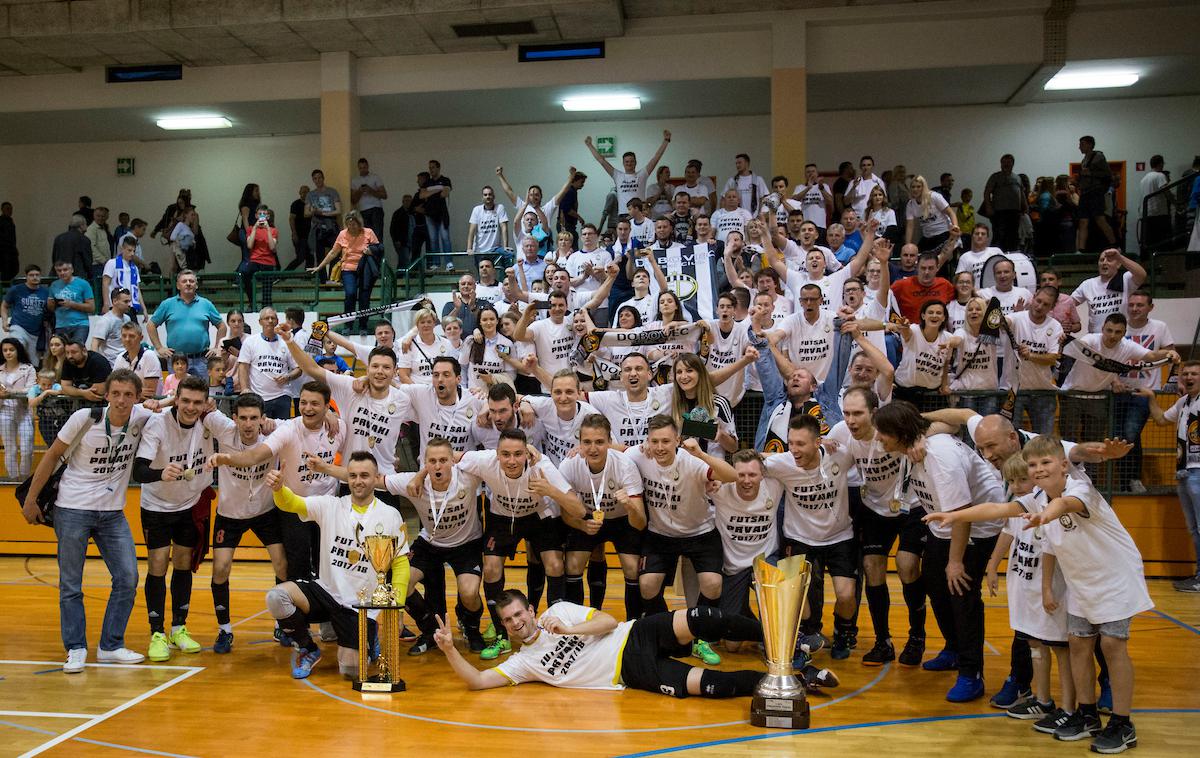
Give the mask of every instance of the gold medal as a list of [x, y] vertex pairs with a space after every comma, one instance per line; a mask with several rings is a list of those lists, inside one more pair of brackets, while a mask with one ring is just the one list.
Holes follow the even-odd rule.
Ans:
[[604, 518], [604, 514], [602, 510], [597, 509], [592, 512], [591, 517], [593, 521], [599, 523], [603, 522]]
[[347, 555], [348, 559], [352, 565], [359, 563], [363, 555], [356, 549], [351, 549]]
[[473, 410], [469, 408], [465, 411], [466, 418], [469, 419], [473, 418], [474, 414]]
[[671, 474], [672, 480], [677, 481], [680, 479], [680, 475], [678, 470], [676, 469], [671, 471]]
[[329, 444], [333, 444], [335, 440], [335, 435], [331, 433], [331, 434], [328, 435], [328, 440]]
[[394, 403], [390, 403], [387, 407], [387, 412], [390, 414], [395, 414], [396, 412], [396, 406]]
[[456, 499], [462, 499], [466, 497], [466, 492], [465, 488], [460, 487], [456, 494]]
[[368, 447], [373, 449], [376, 443], [376, 438], [372, 437], [368, 437]]
[[902, 508], [902, 504], [900, 500], [896, 499], [892, 499], [889, 503], [889, 510], [893, 513], [900, 513]]
[[191, 481], [195, 479], [196, 473], [195, 468], [188, 468], [181, 473], [181, 478], [186, 481]]
[[654, 400], [651, 405], [652, 409], [653, 410], [657, 411], [660, 407], [660, 403], [658, 400]]
[[204, 439], [207, 440], [209, 439], [211, 435], [210, 431], [206, 430], [205, 429], [203, 436]]

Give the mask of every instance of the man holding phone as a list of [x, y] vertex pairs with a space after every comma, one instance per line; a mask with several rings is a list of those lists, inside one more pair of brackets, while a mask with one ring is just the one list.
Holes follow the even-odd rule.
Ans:
[[89, 315], [94, 309], [94, 294], [91, 286], [86, 279], [76, 277], [73, 264], [69, 261], [61, 260], [55, 263], [55, 269], [58, 279], [50, 285], [47, 306], [55, 315], [55, 331], [65, 336], [67, 341], [86, 344], [89, 331]]

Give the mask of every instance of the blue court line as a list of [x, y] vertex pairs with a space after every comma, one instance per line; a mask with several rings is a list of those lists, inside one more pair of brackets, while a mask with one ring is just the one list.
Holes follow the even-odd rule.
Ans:
[[[926, 723], [1000, 718], [1004, 718], [1008, 715], [1002, 711], [997, 713], [965, 714], [920, 717], [813, 728], [805, 730], [790, 730], [770, 734], [752, 735], [664, 748], [648, 751], [623, 755], [618, 758], [641, 758], [717, 746], [820, 733], [856, 730], [866, 728], [921, 724]], [[1148, 708], [1146, 709], [1133, 709], [1134, 714], [1200, 714], [1200, 708]]]
[[[149, 755], [163, 756], [167, 758], [194, 758], [196, 757], [147, 749], [79, 737], [74, 737], [73, 741]], [[0, 719], [0, 725], [49, 736], [57, 736], [58, 733], [32, 726], [12, 722]]]
[[44, 670], [38, 671], [33, 672], [33, 675], [38, 675], [50, 673], [55, 672], [61, 672], [63, 667], [59, 666], [59, 667], [52, 668]]
[[1150, 610], [1150, 612], [1179, 626], [1187, 630], [1196, 635], [1200, 635], [1200, 629], [1157, 609]]

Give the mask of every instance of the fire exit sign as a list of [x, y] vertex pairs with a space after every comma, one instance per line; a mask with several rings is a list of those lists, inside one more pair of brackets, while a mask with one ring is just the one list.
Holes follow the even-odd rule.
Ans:
[[131, 157], [120, 157], [116, 159], [116, 170], [118, 176], [133, 176], [135, 172], [135, 160]]

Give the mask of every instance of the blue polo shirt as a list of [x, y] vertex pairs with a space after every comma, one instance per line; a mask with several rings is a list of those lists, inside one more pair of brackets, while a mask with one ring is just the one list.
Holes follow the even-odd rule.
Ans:
[[211, 346], [209, 331], [209, 325], [217, 326], [222, 323], [222, 318], [212, 302], [198, 294], [190, 304], [185, 302], [177, 295], [162, 301], [155, 311], [151, 318], [155, 325], [167, 324], [165, 344], [177, 353], [194, 354], [206, 352]]
[[[50, 297], [72, 302], [82, 303], [95, 297], [91, 286], [85, 279], [73, 276], [70, 282], [64, 282], [60, 279], [56, 279], [49, 287]], [[89, 326], [89, 315], [81, 311], [69, 308], [57, 308], [55, 312], [55, 323], [57, 328], [69, 328], [79, 326]]]

